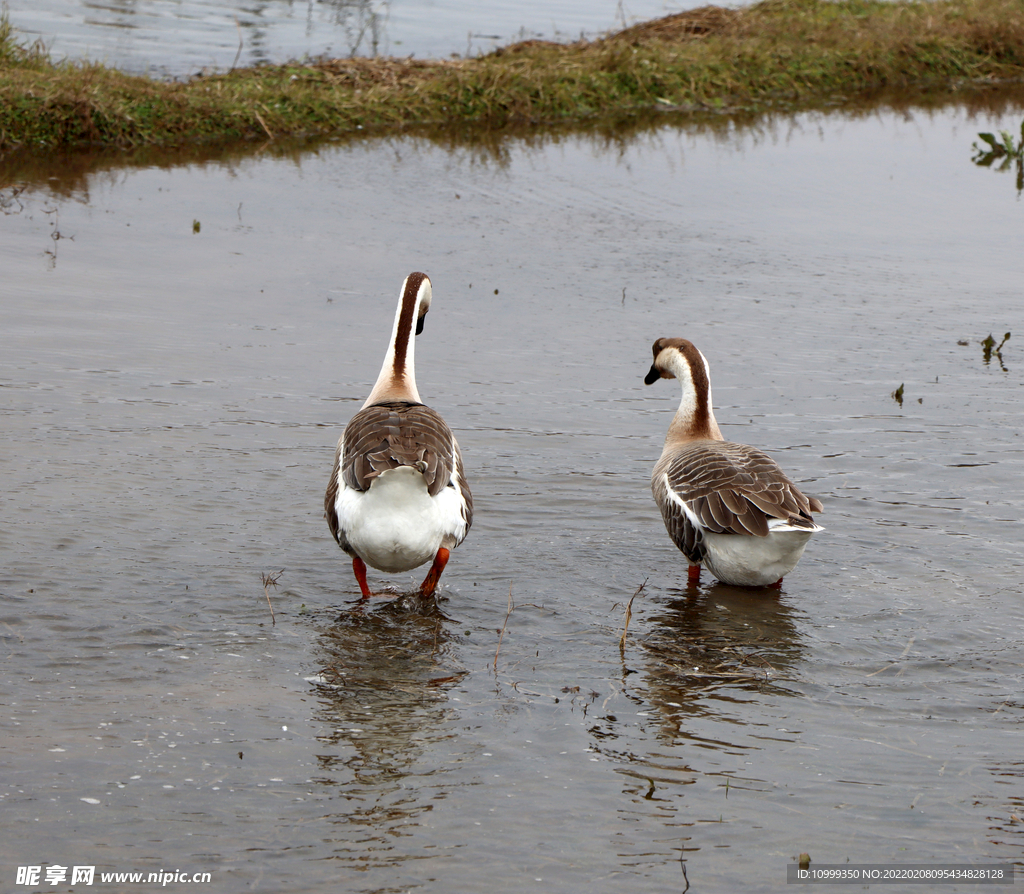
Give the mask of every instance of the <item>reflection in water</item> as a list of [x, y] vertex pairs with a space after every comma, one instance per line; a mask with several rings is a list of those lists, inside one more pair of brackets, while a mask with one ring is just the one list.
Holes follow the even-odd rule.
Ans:
[[995, 339], [991, 333], [981, 342], [983, 349], [983, 360], [986, 365], [989, 365], [993, 357], [996, 357], [1003, 372], [1007, 372], [1008, 370], [1003, 360], [1002, 353], [1002, 348], [1011, 336], [1011, 332], [1006, 332], [1000, 342], [996, 343]]
[[15, 187], [8, 190], [0, 190], [0, 213], [6, 215], [19, 214], [23, 211], [25, 207], [18, 197], [24, 191], [25, 187]]
[[982, 144], [974, 143], [972, 147], [976, 151], [972, 161], [977, 165], [983, 167], [993, 167], [995, 162], [1000, 161], [994, 169], [1003, 172], [1007, 171], [1014, 165], [1016, 172], [1016, 186], [1018, 198], [1024, 190], [1024, 122], [1021, 123], [1019, 142], [1010, 131], [1001, 131], [998, 136], [992, 133], [979, 133]]
[[52, 242], [52, 249], [46, 249], [43, 254], [46, 256], [49, 269], [55, 269], [57, 261], [59, 241], [63, 239], [74, 239], [73, 235], [67, 235], [60, 230], [59, 219], [59, 208], [44, 208], [42, 212], [50, 218], [50, 238]]
[[[757, 145], [786, 139], [789, 132], [814, 121], [814, 113], [714, 114], [671, 115], [654, 111], [624, 118], [594, 119], [546, 126], [510, 125], [497, 130], [482, 126], [428, 126], [408, 129], [397, 137], [348, 134], [340, 136], [280, 138], [266, 142], [234, 142], [224, 145], [188, 144], [180, 147], [96, 148], [39, 152], [21, 148], [0, 153], [0, 210], [19, 209], [14, 201], [19, 193], [41, 190], [50, 195], [88, 203], [91, 188], [120, 179], [126, 170], [152, 168], [171, 169], [197, 165], [219, 165], [231, 169], [248, 162], [271, 158], [288, 159], [298, 164], [314, 155], [347, 146], [387, 145], [389, 141], [406, 146], [409, 137], [422, 138], [473, 164], [507, 167], [517, 149], [536, 151], [571, 141], [584, 141], [598, 153], [625, 157], [639, 145], [657, 149], [674, 129], [693, 137], [707, 137], [722, 145], [739, 145], [745, 140]], [[893, 93], [843, 107], [845, 119], [872, 118], [889, 109], [907, 115], [918, 112], [944, 114], [951, 108], [964, 109], [968, 115], [1001, 116], [1021, 109], [1020, 93], [1009, 90], [965, 91], [943, 99]], [[104, 175], [98, 184], [93, 178]]]
[[[636, 669], [624, 663], [623, 694], [634, 704], [640, 717], [652, 716], [651, 740], [638, 749], [635, 734], [624, 736], [617, 717], [600, 711], [589, 731], [592, 751], [616, 762], [625, 799], [617, 815], [630, 828], [651, 818], [676, 834], [655, 844], [645, 841], [628, 844], [629, 835], [624, 836], [620, 856], [625, 866], [679, 865], [684, 878], [688, 861], [704, 848], [704, 828], [722, 823], [721, 809], [736, 810], [728, 801], [730, 789], [743, 791], [748, 799], [766, 796], [772, 788], [761, 774], [750, 772], [748, 757], [765, 745], [751, 730], [750, 711], [744, 709], [744, 693], [754, 693], [756, 698], [785, 691], [780, 685], [795, 664], [803, 659], [800, 636], [790, 610], [775, 592], [769, 595], [715, 582], [705, 586], [669, 591], [669, 598], [646, 621], [650, 631], [638, 641], [642, 649], [642, 681], [637, 683]], [[717, 811], [707, 811], [707, 791], [713, 791]]]
[[318, 755], [319, 772], [314, 781], [331, 790], [333, 797], [342, 802], [333, 813], [339, 853], [355, 862], [358, 869], [412, 858], [408, 851], [395, 851], [395, 838], [408, 836], [435, 799], [443, 796], [442, 768], [425, 764], [423, 758], [439, 742], [456, 737], [449, 725], [452, 713], [446, 693], [466, 675], [454, 655], [448, 619], [435, 601], [412, 596], [369, 607], [357, 606], [343, 613], [319, 638], [319, 652], [323, 667], [315, 682], [323, 705], [314, 718], [329, 728], [319, 738], [325, 752]]
[[102, 59], [122, 69], [168, 74], [199, 67], [223, 69], [315, 55], [377, 55], [388, 48], [386, 28], [390, 17], [390, 0], [308, 0], [300, 4], [290, 0], [251, 0], [245, 3], [216, 0], [149, 0], [144, 5], [134, 0], [83, 0], [80, 15], [52, 0], [44, 10], [20, 10], [16, 20], [25, 22], [29, 30], [54, 28], [53, 21], [61, 22], [61, 30], [52, 30], [61, 47], [56, 56], [71, 49], [73, 55], [96, 53], [98, 41]]
[[[778, 682], [801, 657], [799, 635], [788, 608], [778, 598], [715, 582], [705, 587], [671, 591], [675, 594], [649, 621], [652, 630], [640, 640], [645, 660], [644, 683], [637, 687], [630, 668], [624, 668], [623, 693], [643, 712], [649, 705], [657, 709], [660, 746], [652, 744], [639, 753], [631, 741], [620, 742], [616, 716], [599, 714], [589, 732], [593, 740], [592, 751], [621, 762], [616, 771], [628, 779], [623, 790], [632, 805], [622, 812], [625, 819], [653, 810], [673, 825], [688, 826], [703, 819], [688, 815], [678, 796], [710, 771], [694, 766], [694, 752], [677, 750], [674, 746], [685, 743], [713, 752], [740, 754], [752, 746], [739, 744], [742, 734], [729, 741], [708, 735], [709, 728], [721, 731], [721, 721], [739, 723], [731, 713], [740, 716], [738, 691], [784, 693]], [[721, 785], [737, 784], [750, 788], [764, 784], [762, 780], [737, 777], [732, 770], [721, 770], [709, 774], [725, 778]]]
[[757, 692], [784, 691], [779, 684], [801, 656], [798, 633], [789, 608], [775, 596], [718, 583], [706, 587], [675, 591], [678, 595], [665, 605], [665, 610], [652, 618], [652, 632], [641, 642], [646, 655], [647, 698], [660, 710], [663, 732], [673, 740], [694, 737], [686, 724], [689, 718], [709, 714], [706, 698], [713, 697], [719, 701], [732, 701], [736, 699], [722, 690], [730, 688]]
[[[379, 55], [385, 36], [385, 27], [389, 16], [390, 0], [308, 0], [305, 25], [306, 38], [312, 39], [315, 33], [317, 19], [324, 20], [344, 33], [347, 53], [350, 57], [358, 54]], [[236, 65], [244, 49], [246, 53], [246, 64], [275, 62], [270, 30], [277, 16], [272, 9], [281, 5], [280, 0], [263, 0], [238, 11], [235, 19], [239, 32], [239, 48], [235, 61]]]
[[[362, 52], [374, 56], [379, 55], [385, 36], [385, 30], [390, 13], [390, 0], [323, 0], [319, 0], [319, 5], [327, 8], [330, 12], [330, 21], [345, 32], [349, 55], [353, 56]], [[307, 34], [311, 34], [312, 28], [307, 26]], [[310, 1], [310, 15], [314, 5]]]
[[[975, 800], [975, 805], [994, 812], [987, 817], [990, 824], [988, 831], [993, 844], [1009, 845], [1019, 852], [1024, 848], [1024, 761], [1011, 760], [997, 763], [988, 768], [994, 780], [999, 786], [994, 797], [986, 797]], [[1018, 867], [1024, 864], [1019, 859], [1016, 863]]]

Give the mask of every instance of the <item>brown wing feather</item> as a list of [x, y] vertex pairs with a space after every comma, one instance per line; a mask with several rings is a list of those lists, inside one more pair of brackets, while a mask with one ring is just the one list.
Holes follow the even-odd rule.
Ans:
[[415, 468], [422, 472], [430, 495], [435, 496], [452, 482], [454, 472], [466, 504], [464, 510], [468, 529], [472, 519], [472, 496], [466, 483], [461, 454], [454, 437], [440, 414], [425, 405], [402, 401], [389, 401], [362, 408], [348, 423], [336, 450], [332, 473], [325, 496], [325, 513], [331, 532], [340, 545], [345, 549], [344, 536], [340, 530], [335, 505], [341, 481], [355, 490], [366, 491], [375, 478], [387, 470], [407, 466]]
[[424, 405], [404, 402], [388, 402], [374, 405], [359, 411], [348, 424], [342, 438], [341, 473], [347, 486], [362, 491], [367, 490], [375, 477], [388, 470], [404, 466], [416, 467], [424, 475], [429, 495], [436, 496], [450, 482], [455, 462], [455, 439], [439, 413]]
[[680, 506], [668, 497], [663, 476], [656, 474], [653, 483], [654, 496], [662, 514], [663, 520], [670, 537], [676, 545], [692, 563], [699, 564], [704, 557], [706, 550], [704, 545], [701, 531], [693, 524]]
[[[823, 511], [819, 501], [805, 496], [768, 455], [754, 448], [729, 442], [708, 440], [685, 444], [670, 454], [655, 469], [656, 498], [660, 478], [664, 497], [658, 500], [668, 527], [670, 514], [685, 543], [691, 538], [684, 529], [687, 525], [675, 519], [676, 513], [686, 521], [685, 513], [669, 499], [661, 475], [667, 475], [669, 488], [684, 502], [708, 531], [767, 536], [770, 518], [784, 519], [797, 526], [814, 524], [810, 513]], [[686, 548], [680, 544], [680, 548], [692, 559]], [[669, 532], [679, 545], [671, 526]]]
[[455, 450], [455, 459], [456, 465], [455, 472], [457, 477], [459, 489], [463, 497], [462, 515], [466, 523], [467, 534], [472, 523], [473, 515], [473, 498], [469, 487], [466, 481], [464, 466], [460, 448], [453, 438], [453, 442]]
[[335, 452], [331, 476], [325, 495], [325, 516], [333, 537], [345, 551], [349, 552], [347, 541], [343, 542], [343, 535], [340, 529], [336, 508], [336, 503], [339, 486], [339, 471], [342, 443], [340, 439]]

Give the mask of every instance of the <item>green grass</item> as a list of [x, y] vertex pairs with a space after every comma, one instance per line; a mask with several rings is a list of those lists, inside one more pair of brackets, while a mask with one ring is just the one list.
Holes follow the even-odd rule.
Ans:
[[0, 149], [92, 145], [117, 147], [174, 146], [302, 136], [335, 136], [426, 128], [517, 128], [628, 119], [662, 113], [757, 112], [820, 107], [895, 88], [925, 93], [952, 91], [981, 83], [1024, 81], [1024, 0], [932, 0], [928, 2], [878, 2], [874, 0], [770, 0], [739, 10], [708, 7], [649, 22], [597, 40], [563, 44], [528, 40], [470, 60], [353, 59], [264, 66], [169, 83], [130, 75], [96, 64], [50, 61], [42, 47], [19, 45], [6, 21], [0, 19]]

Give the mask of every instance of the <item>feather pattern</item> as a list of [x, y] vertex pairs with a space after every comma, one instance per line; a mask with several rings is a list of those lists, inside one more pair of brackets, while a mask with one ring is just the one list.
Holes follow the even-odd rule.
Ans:
[[334, 468], [325, 497], [325, 512], [332, 535], [344, 549], [336, 506], [340, 484], [359, 492], [365, 492], [382, 473], [405, 466], [414, 468], [422, 474], [429, 496], [436, 497], [446, 487], [457, 487], [462, 497], [462, 516], [465, 530], [451, 546], [461, 543], [472, 522], [473, 506], [472, 495], [466, 482], [461, 452], [453, 434], [438, 412], [423, 404], [403, 401], [387, 401], [361, 409], [349, 422], [335, 452]]
[[431, 303], [431, 283], [424, 273], [413, 273], [404, 281], [389, 345], [379, 376], [362, 409], [353, 416], [339, 440], [324, 501], [325, 516], [332, 535], [343, 550], [353, 557], [353, 567], [364, 597], [370, 594], [365, 578], [365, 564], [387, 572], [407, 571], [433, 559], [434, 563], [420, 591], [426, 595], [432, 593], [447, 562], [449, 550], [463, 541], [472, 523], [473, 504], [458, 443], [441, 415], [421, 402], [415, 381], [414, 358], [415, 341]]
[[704, 557], [703, 532], [765, 537], [769, 535], [769, 521], [779, 520], [794, 528], [817, 529], [810, 513], [822, 511], [821, 502], [804, 495], [771, 457], [756, 448], [725, 441], [703, 440], [683, 444], [677, 449], [663, 454], [656, 465], [652, 479], [653, 492], [669, 533], [676, 545], [696, 564]]
[[668, 431], [663, 451], [652, 473], [652, 491], [671, 539], [693, 565], [706, 565], [724, 582], [751, 585], [774, 583], [797, 564], [807, 539], [820, 529], [811, 513], [824, 511], [820, 500], [805, 496], [770, 456], [755, 448], [724, 440], [713, 415], [708, 363], [692, 343], [684, 339], [660, 339], [653, 344], [654, 362], [645, 380], [649, 385], [661, 378], [679, 378], [684, 396]]

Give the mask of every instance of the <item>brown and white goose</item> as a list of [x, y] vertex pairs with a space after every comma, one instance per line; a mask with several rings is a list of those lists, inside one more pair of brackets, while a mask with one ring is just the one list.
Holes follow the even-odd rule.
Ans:
[[823, 529], [814, 522], [811, 513], [824, 511], [818, 499], [806, 497], [767, 454], [754, 448], [724, 440], [713, 413], [708, 361], [688, 339], [660, 338], [653, 345], [654, 362], [644, 381], [649, 385], [661, 378], [677, 378], [682, 384], [682, 398], [652, 475], [652, 490], [670, 536], [689, 561], [689, 583], [698, 583], [702, 565], [723, 583], [745, 586], [777, 586], [796, 566], [812, 534]]
[[377, 381], [361, 410], [351, 419], [339, 441], [325, 498], [325, 515], [332, 534], [342, 549], [353, 557], [353, 569], [364, 599], [372, 595], [366, 580], [366, 564], [389, 573], [406, 572], [434, 559], [420, 590], [425, 597], [434, 592], [452, 549], [465, 539], [472, 521], [473, 504], [458, 443], [440, 414], [422, 403], [415, 383], [414, 346], [431, 302], [431, 280], [423, 273], [411, 273], [403, 283], [389, 347]]

